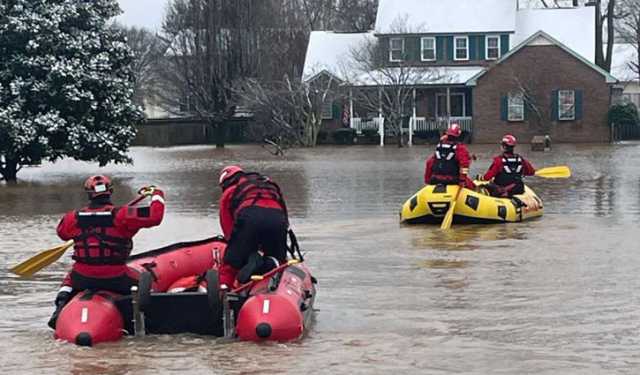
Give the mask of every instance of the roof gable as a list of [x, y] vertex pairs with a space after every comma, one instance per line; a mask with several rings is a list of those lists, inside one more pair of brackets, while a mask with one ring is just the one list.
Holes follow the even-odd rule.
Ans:
[[324, 73], [329, 74], [340, 80], [344, 79], [343, 72], [345, 69], [345, 63], [350, 60], [353, 50], [358, 48], [368, 40], [374, 38], [373, 33], [337, 33], [325, 31], [313, 31], [310, 36], [306, 54], [302, 77], [303, 81], [309, 81]]
[[[562, 49], [583, 63], [604, 76], [607, 83], [616, 83], [617, 79], [600, 67], [589, 61], [543, 31], [540, 30], [514, 48], [497, 61], [494, 66], [498, 65], [509, 59], [512, 56], [527, 46], [546, 45], [554, 45]], [[477, 84], [477, 80], [481, 77], [488, 71], [492, 69], [492, 67], [479, 73], [470, 79], [467, 83], [468, 86], [474, 86]]]
[[436, 0], [379, 0], [375, 29], [376, 34], [419, 33], [461, 33], [484, 32], [515, 32], [516, 10], [517, 4], [516, 0], [458, 0], [454, 1]]

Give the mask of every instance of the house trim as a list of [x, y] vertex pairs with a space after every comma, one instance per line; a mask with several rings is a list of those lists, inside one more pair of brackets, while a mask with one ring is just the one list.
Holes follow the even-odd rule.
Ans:
[[[428, 36], [426, 37], [421, 37], [420, 40], [420, 57], [422, 62], [430, 62], [437, 61], [437, 50], [438, 52], [437, 40], [435, 36]], [[428, 39], [432, 40], [434, 48], [433, 47], [434, 57], [431, 59], [426, 59], [424, 56], [424, 41]]]
[[[489, 61], [499, 60], [501, 56], [501, 35], [495, 34], [490, 34], [485, 36], [485, 60], [491, 60]], [[498, 57], [496, 58], [490, 58], [489, 55], [489, 38], [493, 38], [497, 39], [498, 43], [497, 45], [498, 53]]]
[[[469, 61], [470, 59], [469, 52], [470, 54], [469, 41], [469, 37], [466, 35], [462, 36], [454, 36], [453, 39], [453, 60], [456, 61]], [[457, 40], [465, 40], [466, 42], [466, 58], [457, 58], [457, 51], [458, 49], [457, 44]]]

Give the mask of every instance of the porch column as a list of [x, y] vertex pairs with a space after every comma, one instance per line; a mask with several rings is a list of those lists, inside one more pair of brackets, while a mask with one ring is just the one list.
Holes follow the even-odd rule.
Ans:
[[417, 89], [413, 88], [413, 106], [412, 121], [410, 121], [409, 126], [409, 138], [408, 142], [409, 146], [412, 146], [413, 131], [416, 123], [416, 117], [417, 119], [416, 112], [416, 90]]
[[378, 93], [379, 105], [378, 112], [379, 128], [380, 142], [380, 146], [384, 146], [384, 127], [382, 113], [382, 92], [380, 88], [378, 88]]
[[447, 116], [446, 114], [447, 128], [448, 128], [450, 124], [451, 110], [451, 104], [450, 87], [447, 87], [446, 89], [447, 99], [446, 97], [446, 102], [447, 110], [446, 108]]
[[352, 89], [350, 89], [349, 92], [349, 120], [350, 128], [354, 129], [353, 128], [353, 96]]

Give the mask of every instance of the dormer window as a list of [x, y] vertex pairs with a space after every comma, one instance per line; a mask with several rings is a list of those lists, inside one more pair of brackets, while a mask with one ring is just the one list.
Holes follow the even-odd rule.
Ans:
[[436, 61], [436, 39], [433, 37], [423, 37], [421, 40], [421, 61]]
[[500, 58], [500, 53], [501, 49], [500, 42], [500, 36], [487, 36], [485, 46], [486, 44], [486, 60], [496, 60]]
[[465, 37], [454, 37], [454, 48], [455, 46], [454, 55], [454, 61], [462, 61], [469, 60], [468, 44], [468, 37], [464, 36]]
[[399, 62], [403, 60], [404, 52], [404, 38], [391, 38], [390, 40], [389, 57], [389, 61], [394, 62]]

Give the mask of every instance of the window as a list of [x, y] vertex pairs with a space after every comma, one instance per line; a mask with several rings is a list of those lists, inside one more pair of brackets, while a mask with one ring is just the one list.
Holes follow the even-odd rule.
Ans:
[[508, 121], [524, 121], [524, 97], [522, 93], [510, 93], [508, 97]]
[[454, 45], [455, 49], [454, 54], [454, 60], [458, 61], [459, 60], [468, 60], [468, 37], [464, 36], [466, 37], [454, 37]]
[[500, 41], [500, 36], [487, 36], [485, 46], [486, 44], [486, 53], [485, 55], [487, 60], [496, 60], [500, 58], [500, 48], [501, 50]]
[[559, 90], [558, 95], [558, 120], [575, 120], [575, 113], [576, 115], [575, 106], [575, 91], [571, 90]]
[[328, 101], [322, 104], [322, 113], [321, 115], [323, 120], [329, 120], [333, 119], [333, 107], [332, 102]]
[[404, 39], [400, 38], [391, 38], [390, 41], [389, 60], [392, 62], [398, 62], [403, 60], [404, 52]]
[[426, 37], [421, 39], [421, 57], [422, 61], [436, 61], [436, 39], [433, 37]]

